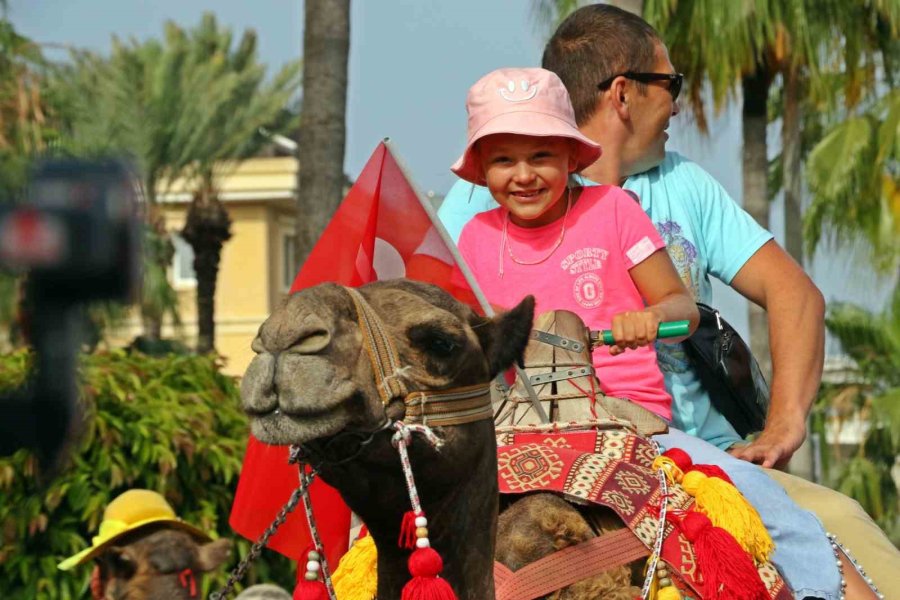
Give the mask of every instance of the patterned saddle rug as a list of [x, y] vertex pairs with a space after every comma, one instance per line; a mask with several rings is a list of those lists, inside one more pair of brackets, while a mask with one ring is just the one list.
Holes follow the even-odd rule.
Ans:
[[[526, 353], [524, 374], [554, 423], [541, 424], [529, 412], [530, 403], [524, 383], [519, 380], [497, 412], [498, 480], [501, 494], [554, 493], [575, 504], [604, 506], [615, 512], [629, 531], [653, 553], [661, 523], [665, 530], [659, 558], [670, 567], [671, 581], [684, 597], [701, 598], [702, 581], [692, 543], [670, 522], [659, 519], [663, 505], [668, 513], [688, 512], [695, 499], [677, 484], [667, 483], [662, 471], [654, 470], [653, 463], [660, 452], [648, 436], [668, 429], [662, 420], [634, 404], [601, 395], [591, 362], [590, 334], [577, 315], [563, 310], [540, 315]], [[790, 600], [792, 595], [772, 563], [757, 564], [757, 571], [772, 599]]]

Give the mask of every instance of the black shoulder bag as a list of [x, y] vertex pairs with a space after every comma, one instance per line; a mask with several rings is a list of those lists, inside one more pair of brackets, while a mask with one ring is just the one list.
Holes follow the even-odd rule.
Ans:
[[684, 342], [688, 356], [697, 372], [703, 386], [709, 394], [713, 405], [731, 424], [742, 437], [763, 430], [769, 405], [769, 388], [756, 360], [747, 345], [731, 325], [727, 323], [717, 310], [701, 303], [697, 303], [700, 314], [700, 323], [695, 333]]

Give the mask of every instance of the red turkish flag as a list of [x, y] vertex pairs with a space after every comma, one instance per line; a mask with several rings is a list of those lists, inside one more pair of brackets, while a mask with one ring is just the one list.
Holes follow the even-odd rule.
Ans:
[[[290, 293], [325, 282], [332, 282], [355, 287], [372, 281], [405, 277], [438, 285], [460, 300], [478, 309], [476, 295], [459, 277], [452, 275], [456, 262], [446, 233], [430, 207], [424, 205], [386, 145], [380, 143], [327, 226], [292, 285]], [[251, 436], [245, 457], [229, 522], [233, 529], [248, 539], [256, 540], [273, 520], [298, 484], [297, 468], [287, 464], [288, 447], [265, 445]], [[310, 490], [316, 523], [332, 568], [349, 546], [350, 512], [336, 491], [320, 480], [316, 480]], [[311, 540], [302, 508], [297, 508], [269, 541], [268, 547], [297, 560], [301, 559]]]

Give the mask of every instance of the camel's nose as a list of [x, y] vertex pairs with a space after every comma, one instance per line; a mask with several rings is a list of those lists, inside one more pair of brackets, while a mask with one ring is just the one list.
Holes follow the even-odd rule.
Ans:
[[326, 348], [332, 339], [331, 328], [325, 320], [314, 312], [306, 312], [291, 329], [290, 336], [285, 345], [283, 352], [299, 354], [317, 354]]

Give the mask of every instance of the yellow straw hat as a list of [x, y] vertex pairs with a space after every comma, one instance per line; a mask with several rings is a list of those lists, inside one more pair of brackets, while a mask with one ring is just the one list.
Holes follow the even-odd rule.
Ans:
[[57, 567], [62, 570], [67, 570], [84, 563], [101, 553], [109, 546], [124, 535], [153, 524], [166, 523], [174, 527], [185, 531], [200, 541], [207, 542], [211, 540], [210, 536], [199, 529], [179, 519], [170, 505], [161, 494], [150, 490], [132, 489], [123, 493], [110, 502], [106, 509], [97, 535], [93, 537], [91, 546], [62, 561]]

